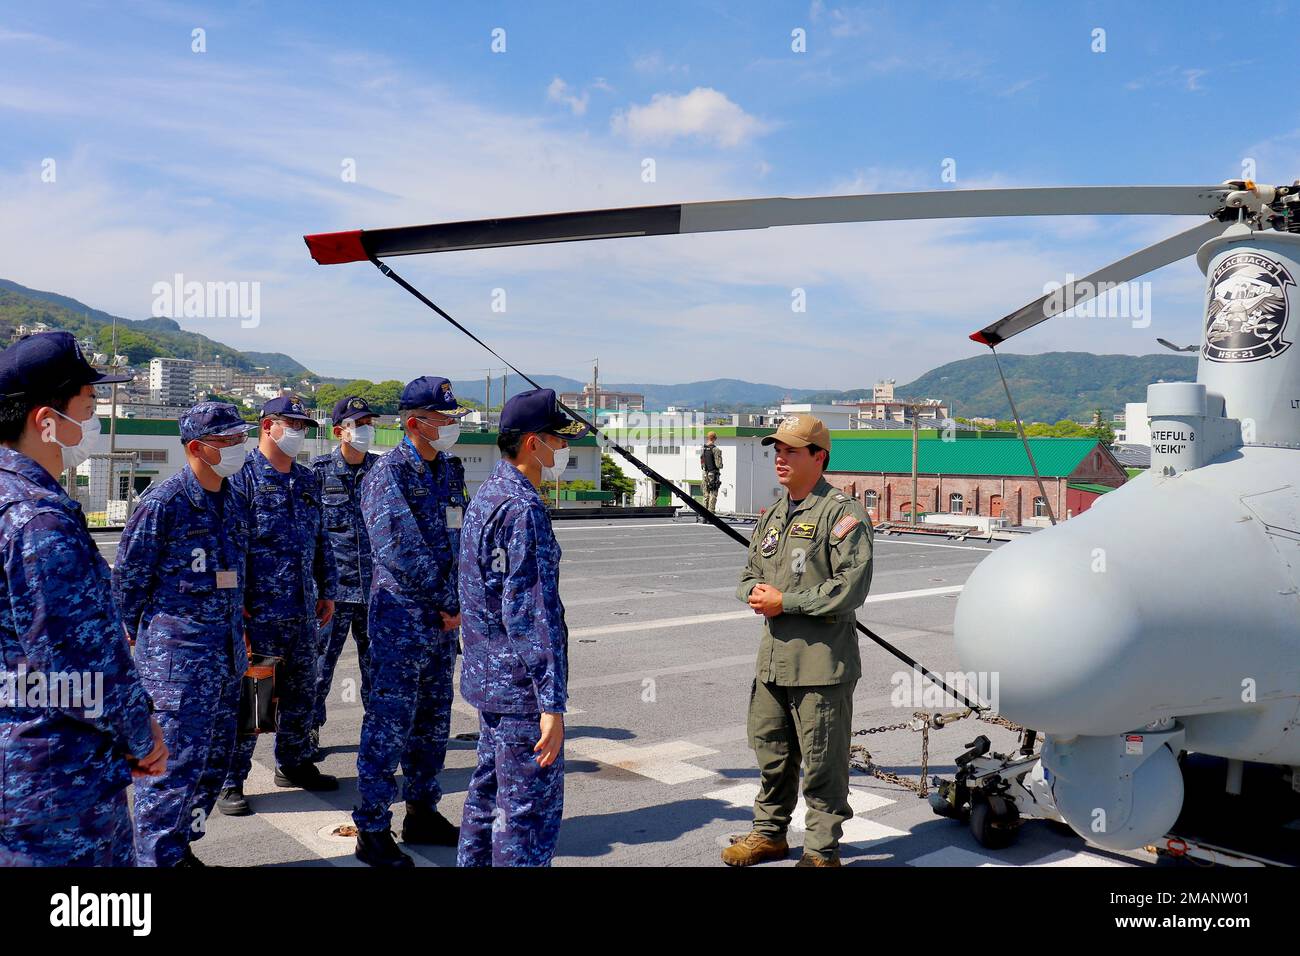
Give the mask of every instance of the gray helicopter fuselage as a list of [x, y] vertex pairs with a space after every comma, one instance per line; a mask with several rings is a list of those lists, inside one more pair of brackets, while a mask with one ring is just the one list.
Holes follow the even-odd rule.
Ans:
[[[1117, 849], [1140, 846], [1160, 838], [1174, 822], [1182, 805], [1183, 786], [1175, 755], [1180, 750], [1300, 767], [1300, 348], [1291, 344], [1300, 321], [1300, 236], [1234, 225], [1199, 249], [1198, 262], [1207, 275], [1206, 315], [1196, 383], [1154, 383], [1147, 392], [1153, 446], [1151, 470], [1099, 499], [1087, 512], [991, 554], [970, 577], [957, 606], [954, 633], [962, 670], [997, 675], [1001, 714], [1045, 735], [1041, 760], [1058, 810], [1073, 829], [1094, 842]], [[1248, 322], [1224, 322], [1225, 290], [1247, 282], [1268, 285], [1270, 293], [1252, 298]]]

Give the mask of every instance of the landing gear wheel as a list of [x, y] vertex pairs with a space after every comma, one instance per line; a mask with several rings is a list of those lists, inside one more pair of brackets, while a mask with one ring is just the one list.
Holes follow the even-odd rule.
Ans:
[[987, 799], [977, 799], [973, 804], [970, 815], [970, 827], [975, 840], [983, 847], [989, 849], [1003, 849], [1011, 845], [1015, 840], [1017, 831], [1016, 822], [1017, 815], [1013, 807], [999, 813]]

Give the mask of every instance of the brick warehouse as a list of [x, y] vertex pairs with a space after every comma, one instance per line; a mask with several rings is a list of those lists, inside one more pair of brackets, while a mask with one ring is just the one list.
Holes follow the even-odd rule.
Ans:
[[[1019, 525], [1047, 515], [1023, 445], [1019, 440], [996, 440], [921, 438], [918, 444], [918, 511], [1007, 518], [1008, 524]], [[874, 522], [904, 520], [911, 504], [911, 438], [891, 437], [834, 442], [828, 482], [863, 502]], [[1106, 447], [1095, 439], [1031, 438], [1029, 443], [1053, 511], [1059, 520], [1084, 512], [1098, 496], [1124, 483], [1128, 474]]]

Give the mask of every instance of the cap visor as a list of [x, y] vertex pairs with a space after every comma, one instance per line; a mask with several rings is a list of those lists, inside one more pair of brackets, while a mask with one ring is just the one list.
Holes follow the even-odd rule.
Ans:
[[570, 441], [576, 441], [588, 435], [591, 430], [589, 426], [583, 423], [567, 419], [562, 422], [553, 424], [539, 431]]
[[133, 379], [133, 375], [98, 375], [87, 384], [97, 385], [106, 384], [122, 384], [131, 382]]
[[793, 447], [806, 447], [812, 443], [810, 441], [785, 434], [778, 433], [764, 437], [759, 444], [766, 446], [773, 444], [779, 441]]
[[256, 427], [253, 423], [246, 422], [238, 426], [233, 425], [205, 433], [205, 436], [225, 436], [246, 433]]

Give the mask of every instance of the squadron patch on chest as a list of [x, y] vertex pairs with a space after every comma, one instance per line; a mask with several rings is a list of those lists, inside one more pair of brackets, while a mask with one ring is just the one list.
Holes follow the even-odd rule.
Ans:
[[815, 536], [816, 527], [815, 523], [794, 523], [789, 531], [789, 537], [811, 539]]
[[776, 528], [769, 527], [761, 542], [760, 548], [760, 552], [763, 557], [772, 557], [777, 552], [779, 541], [779, 534]]

